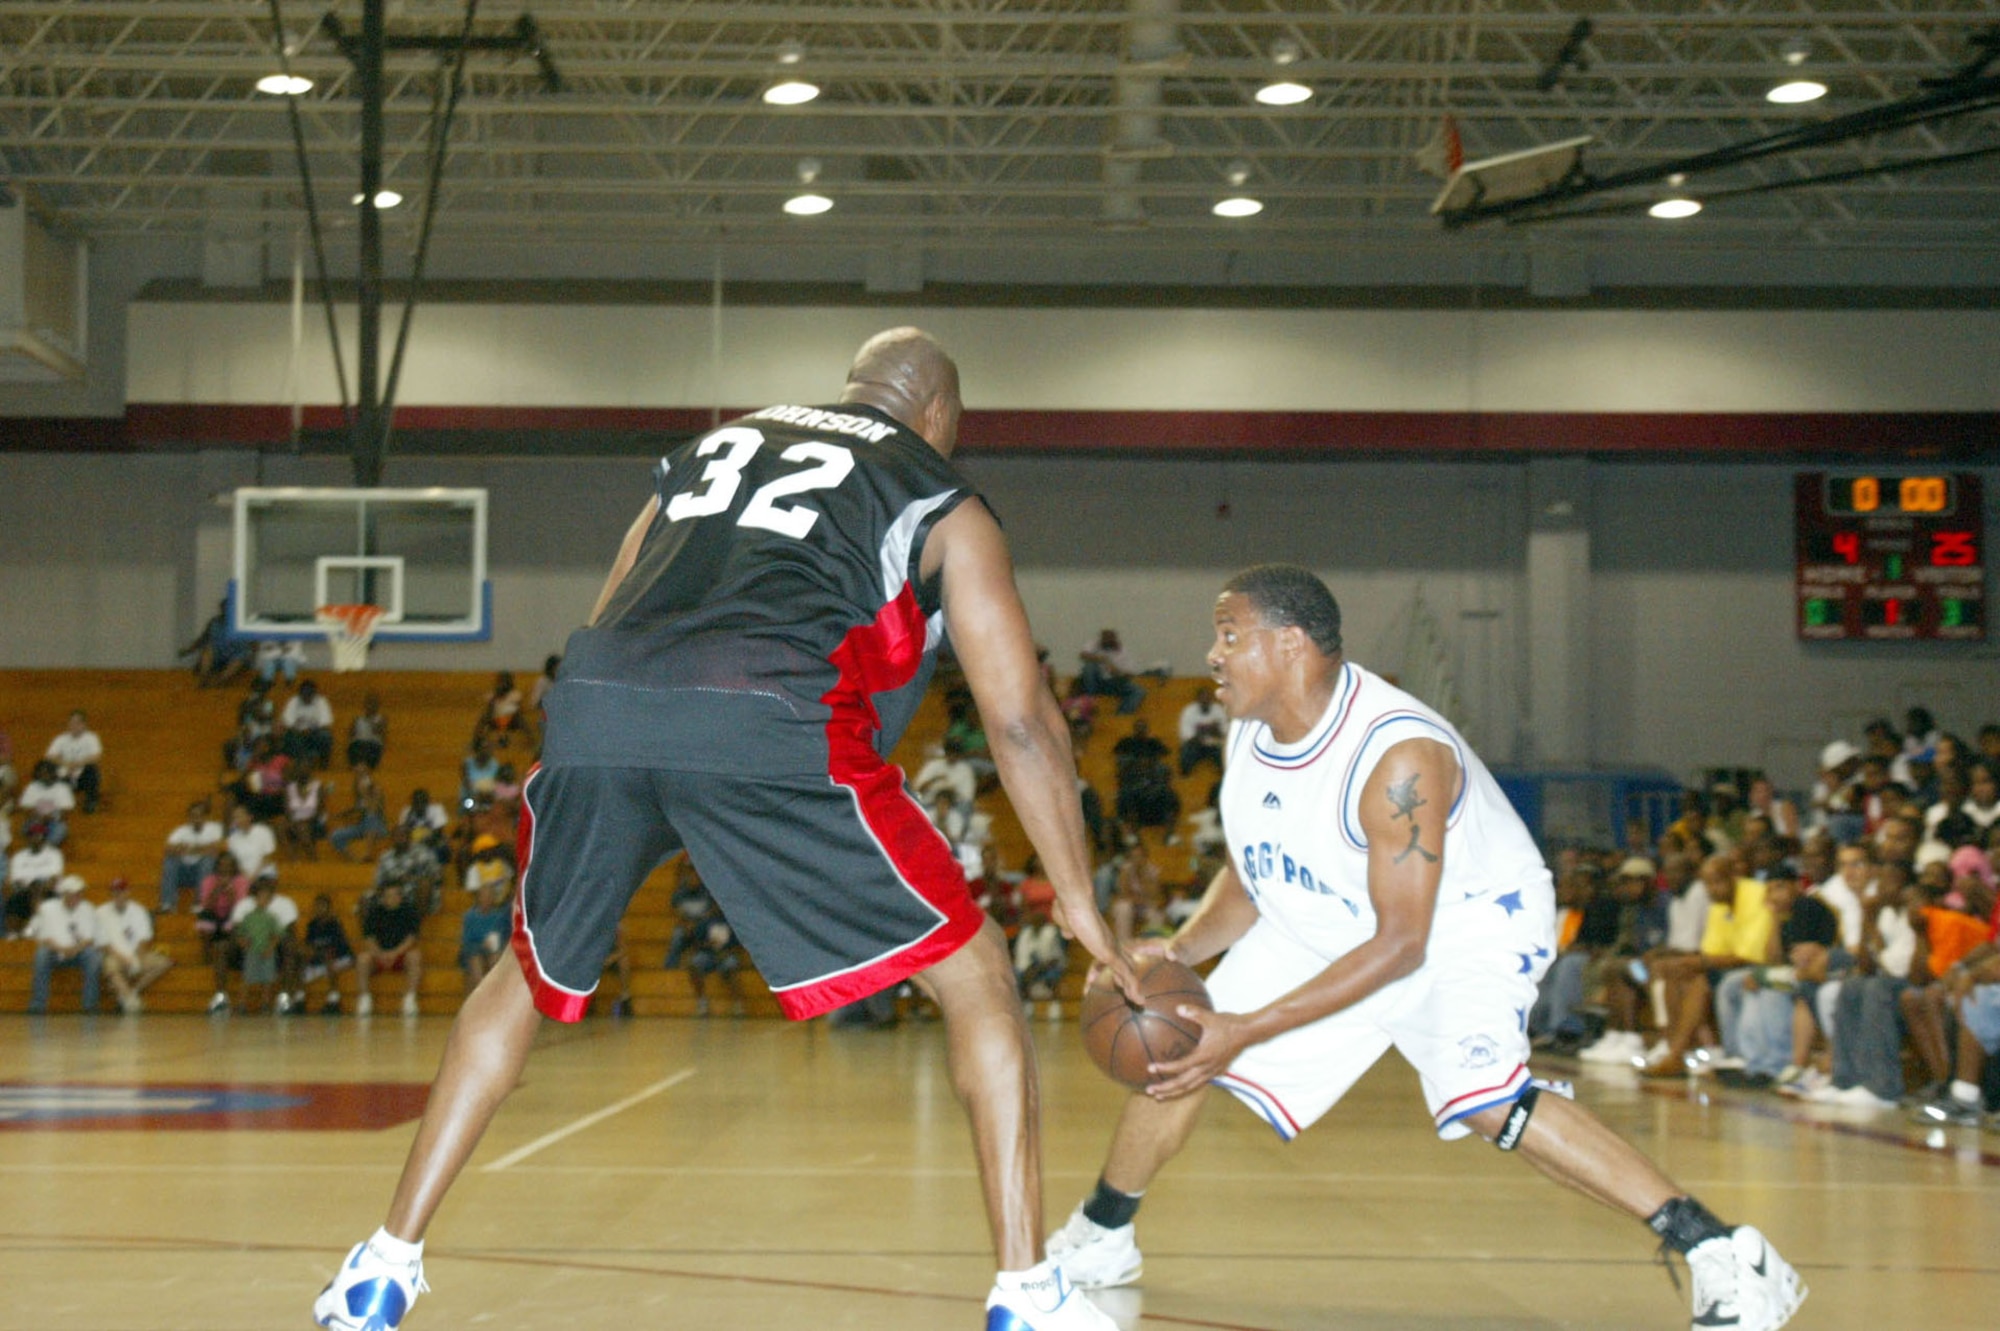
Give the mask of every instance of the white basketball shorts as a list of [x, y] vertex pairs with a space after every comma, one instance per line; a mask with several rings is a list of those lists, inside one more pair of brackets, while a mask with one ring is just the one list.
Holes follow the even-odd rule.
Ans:
[[[1507, 934], [1459, 943], [1434, 938], [1422, 969], [1349, 1008], [1245, 1050], [1215, 1083], [1240, 1098], [1288, 1141], [1325, 1114], [1391, 1046], [1417, 1071], [1440, 1138], [1453, 1141], [1470, 1133], [1462, 1120], [1492, 1106], [1512, 1103], [1529, 1087], [1527, 1018], [1553, 950], [1551, 938], [1541, 943]], [[1268, 921], [1259, 921], [1229, 951], [1206, 982], [1218, 1011], [1251, 1012], [1294, 990], [1330, 965], [1327, 958], [1302, 946]]]

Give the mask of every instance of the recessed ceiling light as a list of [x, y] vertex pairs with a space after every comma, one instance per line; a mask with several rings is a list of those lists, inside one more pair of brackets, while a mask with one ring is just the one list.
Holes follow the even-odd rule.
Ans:
[[814, 216], [826, 213], [834, 207], [833, 200], [823, 195], [807, 192], [788, 198], [783, 205], [783, 211], [794, 216]]
[[1286, 81], [1275, 81], [1258, 89], [1254, 97], [1259, 103], [1272, 106], [1291, 106], [1307, 101], [1313, 96], [1312, 88], [1301, 83]]
[[[375, 199], [375, 205], [377, 209], [388, 209], [396, 207], [403, 201], [403, 196], [399, 192], [388, 189], [384, 189], [377, 192]], [[357, 192], [351, 198], [351, 203], [357, 207], [361, 204], [363, 197], [362, 193]]]
[[1767, 92], [1766, 97], [1769, 102], [1788, 105], [1811, 102], [1825, 96], [1828, 90], [1824, 83], [1808, 79], [1795, 79], [1775, 86]]
[[1215, 215], [1227, 218], [1246, 218], [1260, 213], [1264, 207], [1261, 201], [1247, 196], [1233, 196], [1221, 200], [1214, 204], [1212, 210]]
[[255, 84], [258, 91], [271, 95], [286, 96], [297, 96], [309, 91], [314, 85], [312, 80], [301, 76], [282, 73], [275, 73], [261, 77]]
[[1691, 217], [1702, 211], [1703, 205], [1697, 200], [1686, 198], [1668, 198], [1655, 203], [1647, 210], [1652, 217], [1667, 220], [1677, 220]]
[[806, 81], [793, 79], [774, 84], [763, 93], [763, 100], [769, 104], [787, 106], [805, 104], [815, 99], [821, 94], [819, 86]]

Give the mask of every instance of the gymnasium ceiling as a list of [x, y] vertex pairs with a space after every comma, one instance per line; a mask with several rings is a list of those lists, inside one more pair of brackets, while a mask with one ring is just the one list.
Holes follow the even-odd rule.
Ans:
[[[550, 93], [534, 60], [479, 53], [467, 62], [437, 225], [439, 261], [463, 275], [554, 272], [549, 255], [654, 253], [653, 276], [700, 275], [716, 252], [864, 255], [887, 290], [946, 266], [1002, 255], [1021, 280], [1055, 280], [1100, 262], [1159, 281], [1213, 269], [1218, 253], [1274, 273], [1382, 256], [1545, 250], [1632, 257], [1725, 251], [1794, 266], [1801, 256], [1923, 255], [1964, 272], [2000, 259], [2000, 154], [1933, 169], [1722, 199], [1687, 223], [1630, 215], [1444, 232], [1427, 210], [1441, 183], [1416, 163], [1452, 115], [1470, 160], [1588, 133], [1593, 174], [1640, 168], [1916, 94], [1977, 56], [1973, 38], [2000, 27], [2000, 0], [627, 0], [485, 0], [473, 31], [497, 37], [530, 12], [564, 86]], [[158, 235], [259, 242], [288, 252], [304, 214], [286, 102], [252, 86], [278, 66], [270, 0], [0, 0], [0, 172], [69, 229], [100, 238]], [[353, 67], [317, 23], [330, 8], [353, 33], [361, 0], [282, 0], [294, 71], [315, 81], [297, 102], [332, 250], [352, 252], [360, 120]], [[2000, 146], [2000, 111], [1988, 110], [1692, 178], [1695, 196]], [[387, 182], [409, 199], [387, 216], [392, 269], [409, 254], [419, 219], [439, 58], [403, 53], [387, 66]], [[453, 36], [464, 20], [464, 0], [390, 0], [392, 34]], [[1772, 106], [1765, 91], [1794, 73], [1824, 81], [1830, 95], [1804, 107]], [[823, 94], [804, 106], [769, 106], [761, 94], [784, 76], [814, 81]], [[783, 214], [804, 172], [835, 207], [818, 218]], [[1254, 91], [1281, 75], [1313, 89], [1300, 106], [1261, 106]], [[1261, 215], [1228, 221], [1210, 207], [1232, 193], [1260, 199]], [[1592, 30], [1558, 62], [1580, 17]]]

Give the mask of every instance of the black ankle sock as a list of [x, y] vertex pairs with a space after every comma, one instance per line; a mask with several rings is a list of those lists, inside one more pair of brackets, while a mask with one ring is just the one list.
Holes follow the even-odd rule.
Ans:
[[1143, 1194], [1127, 1194], [1112, 1188], [1100, 1177], [1093, 1194], [1083, 1207], [1085, 1216], [1097, 1225], [1107, 1228], [1118, 1228], [1131, 1223], [1140, 1205]]
[[1691, 1196], [1675, 1197], [1664, 1204], [1647, 1220], [1647, 1224], [1666, 1246], [1684, 1255], [1700, 1244], [1712, 1238], [1728, 1236], [1732, 1229]]

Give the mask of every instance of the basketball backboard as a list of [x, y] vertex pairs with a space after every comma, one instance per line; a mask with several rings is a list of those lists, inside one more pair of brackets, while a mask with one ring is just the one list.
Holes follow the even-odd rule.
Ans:
[[1541, 146], [1461, 164], [1453, 171], [1429, 210], [1432, 214], [1446, 217], [1481, 204], [1492, 205], [1530, 196], [1562, 182], [1580, 169], [1583, 148], [1593, 141], [1593, 136], [1584, 135]]
[[384, 609], [375, 641], [463, 642], [488, 640], [492, 630], [491, 586], [487, 574], [487, 492], [483, 489], [353, 489], [249, 486], [233, 492], [233, 569], [229, 590], [230, 626], [239, 635], [252, 638], [323, 637], [317, 609], [326, 605], [372, 604]]

